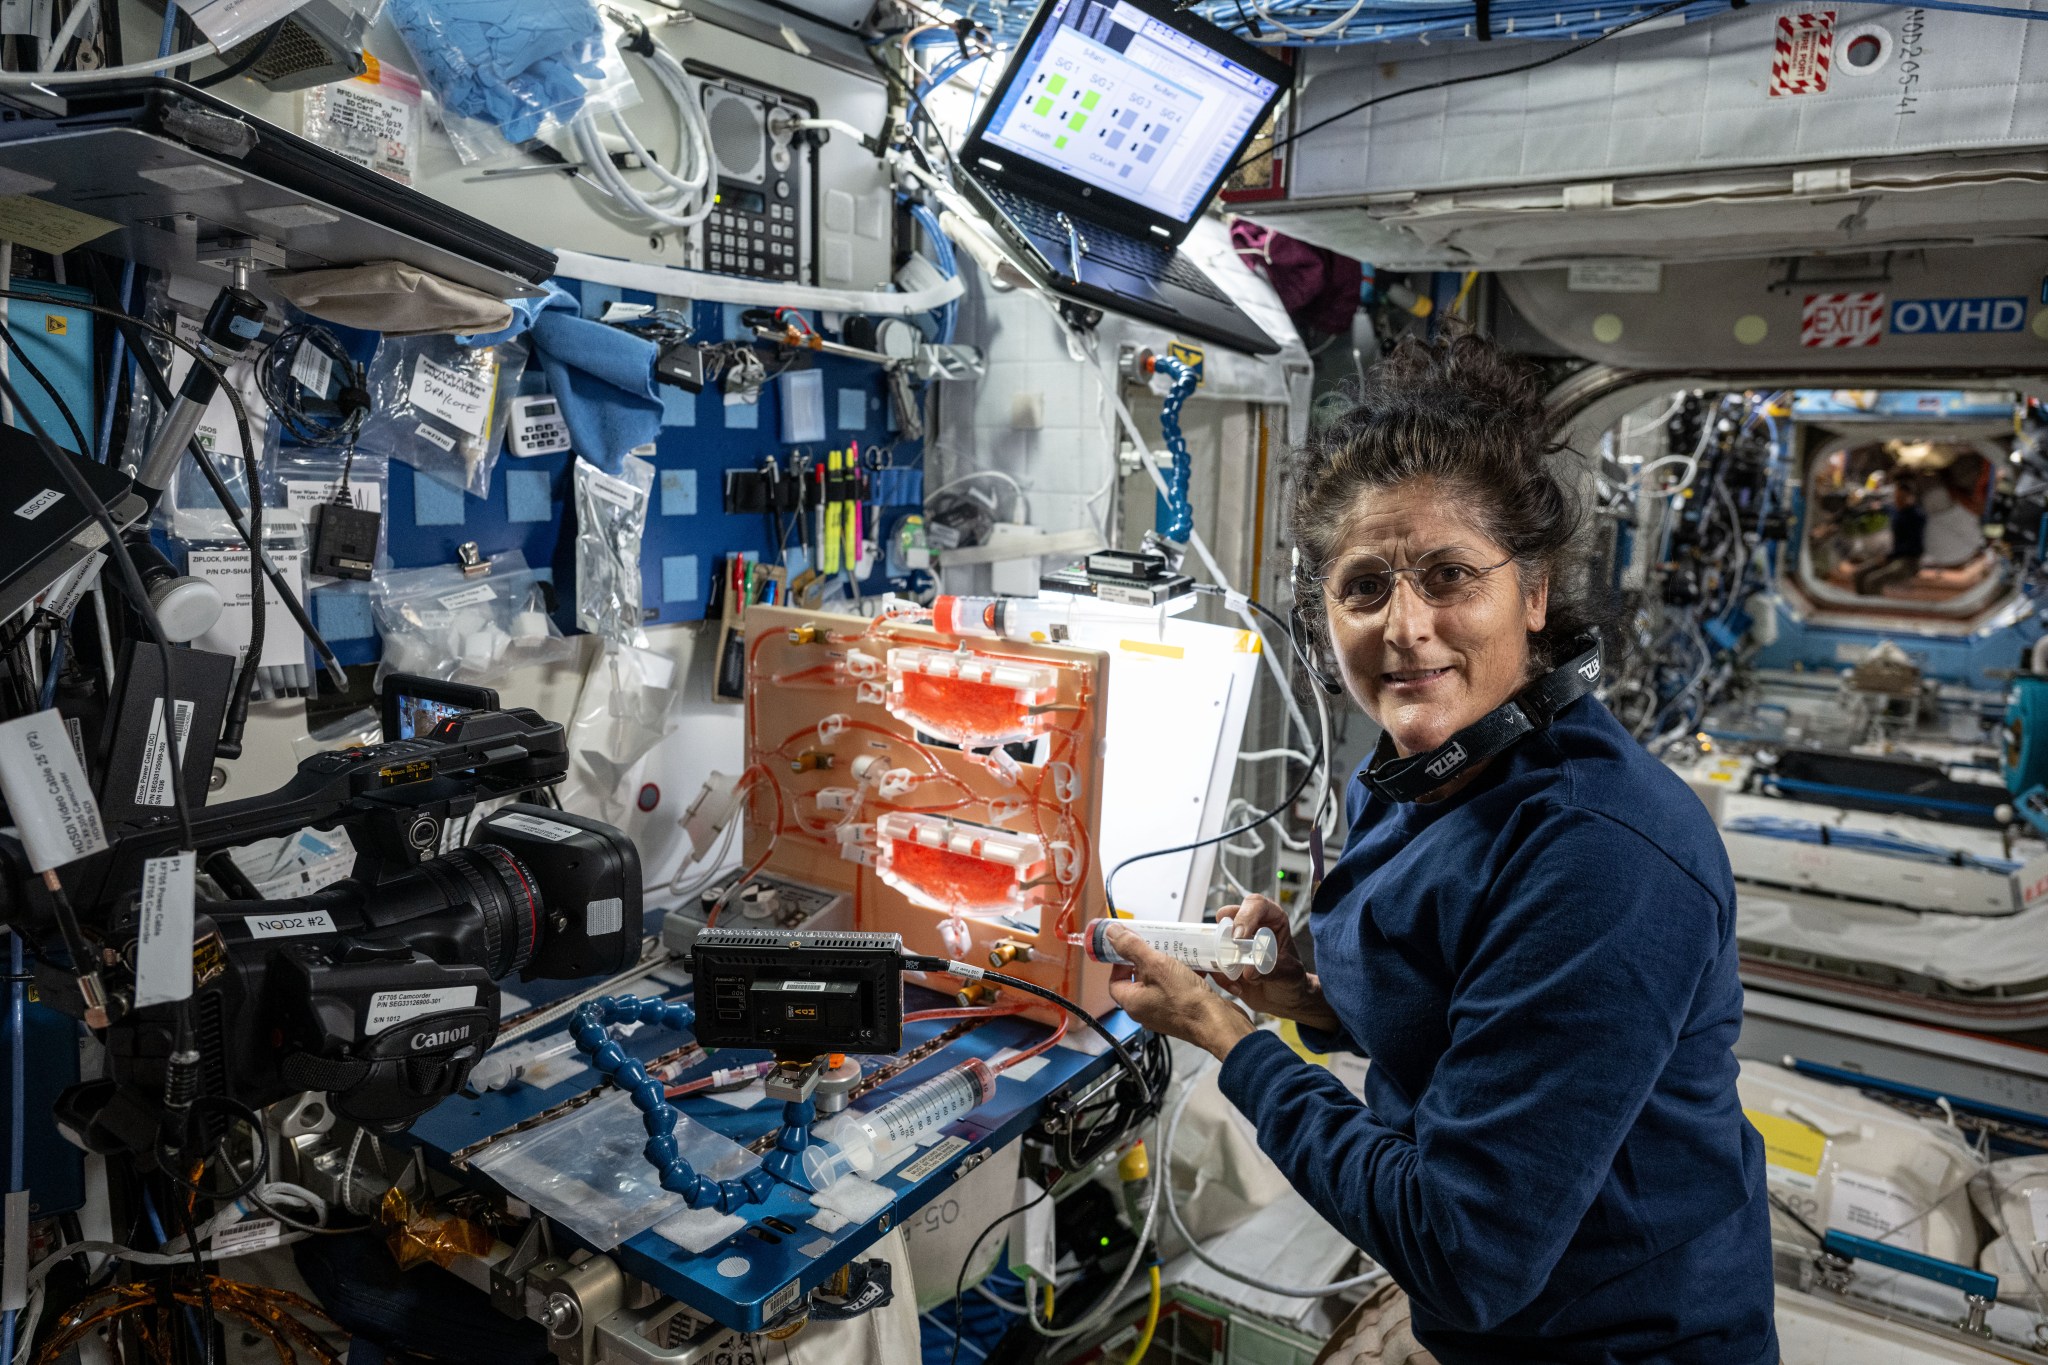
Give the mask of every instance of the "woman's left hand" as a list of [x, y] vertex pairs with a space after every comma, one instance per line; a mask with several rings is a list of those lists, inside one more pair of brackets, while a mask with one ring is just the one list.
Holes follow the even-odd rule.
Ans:
[[1109, 930], [1110, 946], [1131, 965], [1111, 981], [1110, 992], [1117, 1004], [1147, 1029], [1181, 1039], [1223, 1060], [1238, 1040], [1254, 1031], [1252, 1022], [1237, 1006], [1211, 989], [1201, 976], [1181, 961], [1154, 949], [1128, 929], [1113, 927]]

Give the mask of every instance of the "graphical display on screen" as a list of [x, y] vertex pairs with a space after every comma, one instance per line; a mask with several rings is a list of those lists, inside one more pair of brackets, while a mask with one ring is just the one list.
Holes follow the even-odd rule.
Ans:
[[399, 698], [397, 739], [412, 739], [429, 734], [445, 720], [468, 712], [472, 708], [446, 701], [406, 695]]
[[1031, 48], [1021, 56], [983, 133], [984, 140], [1185, 223], [1202, 209], [1209, 188], [1241, 147], [1276, 89], [1275, 83], [1122, 0], [1059, 0]]

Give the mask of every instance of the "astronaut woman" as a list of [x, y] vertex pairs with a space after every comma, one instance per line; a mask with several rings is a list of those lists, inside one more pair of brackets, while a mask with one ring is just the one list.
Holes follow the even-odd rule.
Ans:
[[[1310, 1205], [1387, 1269], [1408, 1297], [1418, 1362], [1458, 1365], [1535, 1360], [1590, 1365], [1770, 1365], [1778, 1360], [1762, 1142], [1741, 1114], [1732, 1048], [1741, 1020], [1731, 872], [1714, 824], [1682, 782], [1643, 751], [1583, 685], [1599, 613], [1576, 498], [1556, 471], [1561, 456], [1535, 380], [1483, 339], [1463, 334], [1429, 345], [1406, 341], [1369, 374], [1358, 403], [1303, 454], [1290, 519], [1304, 568], [1297, 597], [1348, 695], [1385, 730], [1379, 747], [1347, 787], [1348, 837], [1309, 914], [1316, 972], [1306, 972], [1280, 907], [1256, 895], [1230, 913], [1239, 934], [1270, 927], [1285, 945], [1272, 975], [1222, 984], [1259, 1012], [1297, 1021], [1309, 1047], [1369, 1056], [1363, 1103], [1183, 966], [1117, 929], [1112, 941], [1135, 965], [1112, 993], [1136, 1020], [1215, 1054], [1223, 1093], [1255, 1124], [1260, 1143]], [[1539, 724], [1488, 757], [1488, 733], [1459, 735], [1520, 695]], [[1369, 1358], [1341, 1332], [1324, 1359]], [[1540, 695], [1567, 699], [1546, 725]]]

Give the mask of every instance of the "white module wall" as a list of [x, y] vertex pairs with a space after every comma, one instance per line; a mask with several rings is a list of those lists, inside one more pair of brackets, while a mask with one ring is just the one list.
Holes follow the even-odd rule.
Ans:
[[[2048, 33], [2038, 21], [1898, 7], [1812, 3], [1751, 8], [1688, 26], [1622, 34], [1572, 58], [1526, 73], [1398, 98], [1305, 136], [1291, 161], [1292, 194], [1302, 200], [1529, 184], [1944, 151], [2017, 149], [2048, 144], [2048, 125], [2038, 115], [2048, 97]], [[1465, 42], [1439, 48], [1364, 46], [1306, 51], [1297, 126], [1305, 126], [1369, 97], [1516, 64], [1543, 55], [1546, 44]], [[1794, 55], [1818, 47], [1829, 60], [1807, 80], [1791, 73], [1779, 46], [1783, 19]], [[2048, 12], [2048, 2], [2018, 5]]]

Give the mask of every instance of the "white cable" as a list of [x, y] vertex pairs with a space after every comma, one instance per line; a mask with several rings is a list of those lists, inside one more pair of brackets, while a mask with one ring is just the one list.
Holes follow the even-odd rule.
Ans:
[[1632, 428], [1625, 417], [1616, 425], [1620, 439], [1627, 440], [1637, 436], [1646, 435], [1662, 427], [1680, 410], [1689, 392], [1682, 389], [1676, 392], [1670, 405], [1657, 417], [1639, 427]]
[[1239, 763], [1285, 758], [1306, 764], [1311, 761], [1310, 755], [1294, 749], [1285, 747], [1248, 752], [1241, 752], [1238, 756]]
[[1357, 1276], [1312, 1288], [1281, 1286], [1250, 1276], [1221, 1263], [1210, 1256], [1190, 1231], [1180, 1215], [1172, 1184], [1172, 1148], [1181, 1118], [1191, 1099], [1202, 1072], [1207, 1069], [1205, 1063], [1190, 1076], [1188, 1084], [1165, 1124], [1160, 1167], [1154, 1178], [1155, 1194], [1160, 1183], [1165, 1185], [1165, 1203], [1170, 1221], [1187, 1244], [1191, 1253], [1206, 1266], [1230, 1278], [1287, 1298], [1318, 1298], [1367, 1286], [1387, 1277], [1387, 1270], [1378, 1266]]
[[851, 137], [858, 143], [866, 143], [871, 141], [871, 135], [848, 122], [835, 118], [794, 119], [785, 126], [793, 130], [812, 129], [820, 129], [839, 132]]
[[1366, 0], [1356, 0], [1352, 7], [1341, 16], [1315, 29], [1299, 29], [1289, 26], [1273, 14], [1265, 0], [1254, 0], [1254, 8], [1260, 16], [1287, 34], [1301, 38], [1314, 38], [1326, 36], [1341, 29], [1363, 9]]
[[657, 42], [644, 59], [662, 90], [668, 95], [677, 112], [679, 127], [674, 171], [646, 147], [622, 111], [612, 111], [609, 116], [616, 133], [648, 172], [664, 187], [648, 194], [631, 185], [611, 159], [596, 114], [585, 109], [569, 124], [577, 153], [588, 176], [624, 210], [662, 227], [685, 228], [701, 223], [715, 207], [711, 134], [700, 100], [689, 86], [684, 68]]
[[[735, 833], [744, 822], [741, 818], [728, 818], [726, 825], [705, 856], [687, 859], [662, 890], [685, 901], [699, 894], [721, 875], [725, 866], [724, 859]], [[706, 868], [685, 888], [681, 883], [693, 867]]]
[[1016, 478], [1005, 471], [990, 469], [970, 472], [951, 479], [926, 493], [925, 498], [928, 503], [939, 494], [974, 480], [988, 478], [1000, 480], [1009, 484], [1016, 494], [1018, 521], [1029, 521], [1029, 493]]
[[[1146, 1217], [1129, 1260], [1111, 1290], [1098, 1301], [1096, 1307], [1066, 1327], [1055, 1329], [1040, 1323], [1035, 1314], [1027, 1315], [1026, 1320], [1038, 1335], [1053, 1340], [1070, 1338], [1092, 1330], [1109, 1315], [1118, 1310], [1123, 1293], [1150, 1246], [1160, 1201], [1160, 1180], [1153, 1178], [1148, 1196]], [[1156, 1119], [1152, 1127], [1155, 1142], [1161, 1135]]]
[[0, 88], [54, 88], [131, 77], [145, 77], [216, 54], [220, 50], [210, 42], [156, 59], [96, 70], [53, 73], [0, 71]]
[[1027, 1308], [1003, 1299], [984, 1285], [976, 1285], [975, 1292], [992, 1304], [1007, 1313], [1018, 1316], [1026, 1316], [1030, 1312]]
[[41, 69], [44, 74], [50, 73], [70, 43], [81, 31], [86, 18], [97, 13], [98, 0], [79, 0], [44, 52]]
[[[31, 1286], [39, 1284], [62, 1261], [73, 1255], [106, 1254], [127, 1262], [145, 1265], [190, 1265], [195, 1258], [195, 1253], [144, 1252], [116, 1243], [94, 1240], [84, 1240], [66, 1244], [28, 1270], [28, 1280]], [[197, 1260], [216, 1261], [255, 1254], [280, 1246], [295, 1244], [312, 1234], [293, 1231], [266, 1246], [254, 1245], [232, 1249], [224, 1253], [214, 1248], [197, 1252]]]
[[46, 1287], [38, 1281], [30, 1291], [27, 1304], [17, 1322], [16, 1337], [18, 1343], [11, 1365], [19, 1365], [28, 1359], [46, 1297]]

